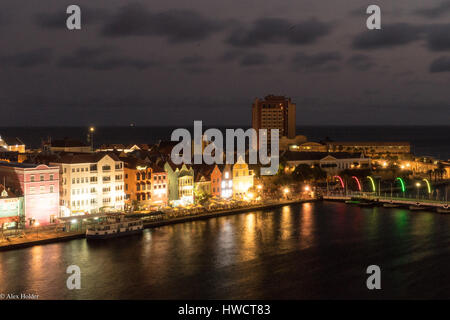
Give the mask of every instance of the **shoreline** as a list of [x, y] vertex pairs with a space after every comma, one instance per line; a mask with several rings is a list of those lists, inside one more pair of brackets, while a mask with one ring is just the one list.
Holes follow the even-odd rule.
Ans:
[[[218, 210], [218, 211], [196, 214], [197, 215], [186, 216], [151, 222], [144, 222], [144, 229], [154, 228], [198, 220], [206, 220], [212, 218], [238, 214], [256, 210], [262, 210], [281, 207], [286, 205], [297, 204], [308, 202], [315, 202], [319, 199], [304, 199], [300, 200], [291, 200], [274, 203], [253, 206], [240, 208]], [[6, 251], [31, 247], [33, 246], [73, 240], [78, 239], [85, 238], [85, 231], [81, 232], [72, 232], [69, 234], [52, 237], [39, 240], [32, 240], [19, 243], [5, 244], [0, 245], [0, 251]]]

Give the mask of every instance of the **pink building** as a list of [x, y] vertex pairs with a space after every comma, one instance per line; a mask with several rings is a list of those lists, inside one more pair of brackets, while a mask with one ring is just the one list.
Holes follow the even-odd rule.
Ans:
[[24, 207], [26, 223], [27, 228], [38, 221], [41, 226], [52, 222], [59, 216], [59, 167], [55, 166], [49, 166], [42, 164], [32, 164], [9, 162], [4, 162], [0, 161], [0, 181], [13, 190], [16, 195], [20, 195], [24, 197]]

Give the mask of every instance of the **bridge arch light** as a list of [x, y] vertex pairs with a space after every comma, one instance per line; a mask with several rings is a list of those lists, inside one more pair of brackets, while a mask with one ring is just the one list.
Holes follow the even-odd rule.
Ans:
[[429, 181], [427, 180], [429, 179], [423, 179], [423, 181], [425, 181], [427, 185], [428, 193], [431, 194], [431, 185]]
[[397, 177], [396, 180], [398, 180], [400, 183], [402, 192], [404, 193], [406, 190], [405, 184], [403, 179], [399, 177]]
[[376, 192], [375, 182], [373, 178], [370, 176], [368, 176], [366, 177], [370, 180], [372, 187], [373, 192]]
[[362, 191], [361, 184], [359, 180], [356, 176], [352, 176], [352, 178], [356, 180], [358, 186], [358, 190], [361, 191]]
[[343, 189], [345, 189], [344, 181], [343, 180], [340, 176], [336, 175], [336, 176], [333, 177], [336, 178], [340, 181], [340, 183]]

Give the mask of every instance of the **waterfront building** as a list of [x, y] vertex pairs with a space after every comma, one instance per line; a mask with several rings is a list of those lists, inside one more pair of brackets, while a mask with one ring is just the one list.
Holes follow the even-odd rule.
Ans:
[[144, 144], [131, 144], [127, 145], [121, 144], [105, 144], [100, 146], [96, 151], [103, 152], [107, 152], [116, 151], [120, 152], [129, 153], [133, 152], [137, 150], [147, 150], [149, 149], [148, 145]]
[[279, 129], [279, 137], [285, 136], [290, 139], [294, 139], [296, 135], [296, 106], [290, 99], [283, 96], [268, 95], [263, 99], [256, 98], [253, 103], [252, 108], [252, 126], [255, 130], [264, 129], [268, 130], [267, 141], [270, 146], [270, 129]]
[[289, 150], [294, 151], [300, 151], [295, 149], [300, 145], [307, 143], [307, 137], [302, 135], [298, 135], [293, 138], [292, 139], [285, 136], [281, 137], [280, 136], [279, 144], [279, 148], [280, 152]]
[[25, 222], [24, 201], [24, 197], [15, 195], [12, 191], [8, 190], [4, 185], [0, 185], [0, 230], [3, 230], [13, 228], [20, 228], [24, 226], [26, 221]]
[[12, 152], [25, 153], [26, 149], [25, 143], [20, 139], [17, 137], [1, 137], [0, 135], [0, 150], [3, 149], [2, 151], [8, 151]]
[[254, 179], [254, 175], [252, 170], [249, 170], [248, 164], [240, 157], [239, 157], [238, 161], [233, 165], [232, 170], [233, 175], [232, 182], [233, 198], [243, 199], [249, 189], [253, 187]]
[[123, 162], [113, 153], [86, 153], [82, 154], [66, 154], [60, 157], [56, 162], [50, 164], [59, 166], [61, 174], [61, 210], [62, 216], [68, 216], [89, 213], [94, 213], [110, 211], [122, 211], [124, 208], [125, 195], [124, 190], [124, 167]]
[[156, 163], [151, 165], [152, 173], [152, 205], [159, 208], [167, 206], [168, 202], [168, 181], [167, 172], [158, 164]]
[[0, 162], [0, 181], [3, 181], [5, 185], [11, 188], [11, 192], [18, 196], [23, 196], [24, 200], [24, 208], [26, 227], [38, 224], [43, 225], [54, 222], [59, 215], [59, 168], [52, 165], [48, 166], [44, 164], [34, 164], [11, 162]]
[[291, 151], [304, 152], [327, 152], [328, 150], [327, 145], [322, 143], [309, 141], [311, 142], [306, 142], [299, 144], [288, 145], [290, 146], [287, 148]]
[[228, 199], [232, 197], [233, 193], [233, 182], [232, 169], [230, 164], [226, 164], [221, 166], [222, 178], [221, 176], [220, 194], [221, 198], [226, 199]]
[[200, 165], [194, 165], [195, 178], [194, 179], [194, 195], [195, 197], [208, 195], [212, 195], [212, 184], [211, 175], [215, 167], [211, 165], [202, 164]]
[[179, 165], [175, 165], [172, 161], [167, 161], [164, 166], [164, 169], [167, 173], [168, 184], [169, 190], [169, 203], [175, 206], [181, 205], [194, 204], [194, 171], [192, 167], [185, 164]]
[[222, 173], [219, 167], [219, 165], [215, 165], [214, 168], [211, 173], [211, 192], [212, 196], [216, 197], [220, 197], [221, 195], [221, 189]]
[[314, 166], [318, 166], [329, 174], [337, 174], [341, 171], [347, 169], [356, 169], [369, 168], [371, 162], [370, 158], [365, 157], [363, 153], [353, 153], [339, 152], [335, 153], [319, 152], [297, 152], [287, 151], [281, 156], [286, 162], [286, 169], [289, 171], [293, 171], [299, 164], [305, 164], [312, 167]]
[[400, 156], [410, 154], [410, 142], [327, 142], [327, 146], [328, 152], [347, 152], [351, 153], [360, 152], [364, 153], [365, 156], [372, 157]]
[[147, 162], [133, 158], [124, 157], [120, 159], [124, 162], [124, 182], [125, 202], [128, 206], [132, 206], [136, 203], [138, 207], [147, 207], [151, 204], [152, 196], [152, 169]]

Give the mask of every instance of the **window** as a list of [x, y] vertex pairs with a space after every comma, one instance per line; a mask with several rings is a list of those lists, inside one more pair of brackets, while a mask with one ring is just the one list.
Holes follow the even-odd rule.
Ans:
[[80, 182], [80, 178], [77, 178], [76, 181], [77, 184], [81, 183]]
[[54, 179], [54, 175], [52, 174], [49, 176], [51, 181]]
[[64, 173], [67, 173], [67, 168], [64, 168]]
[[92, 193], [96, 193], [96, 188], [94, 187], [90, 189], [91, 194]]
[[90, 171], [97, 171], [97, 164], [93, 164], [91, 165], [90, 166]]
[[76, 171], [79, 172], [80, 172], [80, 168], [77, 168]]
[[35, 192], [35, 187], [30, 187], [29, 192], [30, 190], [30, 194], [34, 194]]
[[103, 176], [102, 181], [105, 182], [110, 182], [111, 181], [111, 177], [109, 176]]
[[76, 172], [75, 171], [74, 167], [73, 169], [72, 167], [72, 173]]
[[72, 178], [72, 184], [75, 184], [75, 178]]
[[95, 176], [91, 177], [90, 178], [90, 182], [92, 183], [96, 183], [97, 181], [97, 177]]
[[50, 191], [48, 192], [53, 193], [54, 191], [54, 187], [52, 184], [49, 189]]
[[33, 182], [35, 181], [35, 176], [33, 175], [30, 176], [30, 181]]
[[40, 193], [44, 193], [45, 191], [45, 187], [44, 186], [40, 186]]
[[110, 171], [111, 169], [112, 168], [108, 165], [104, 165], [103, 167], [102, 165], [102, 171]]

